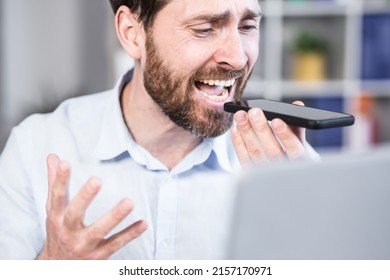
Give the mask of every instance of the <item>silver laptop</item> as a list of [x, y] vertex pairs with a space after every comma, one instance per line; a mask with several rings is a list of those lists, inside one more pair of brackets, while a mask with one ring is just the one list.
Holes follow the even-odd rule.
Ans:
[[228, 259], [307, 260], [313, 259], [320, 260], [356, 260], [383, 259], [390, 260], [390, 146], [384, 146], [363, 155], [343, 155], [326, 158], [320, 163], [301, 162], [297, 163], [285, 163], [277, 166], [259, 167], [248, 172], [238, 180], [239, 188], [237, 198], [232, 233], [228, 255]]

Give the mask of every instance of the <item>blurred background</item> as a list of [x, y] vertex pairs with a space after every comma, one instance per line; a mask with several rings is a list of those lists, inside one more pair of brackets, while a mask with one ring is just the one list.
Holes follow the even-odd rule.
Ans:
[[121, 53], [113, 25], [114, 16], [108, 0], [11, 0], [0, 0], [0, 152], [3, 147], [12, 127], [16, 125], [27, 116], [37, 112], [42, 113], [52, 111], [62, 101], [70, 97], [88, 94], [112, 88], [120, 74], [123, 70], [119, 67], [129, 68], [132, 61]]
[[[361, 151], [390, 141], [390, 0], [266, 0], [261, 2], [264, 15], [261, 26], [261, 54], [246, 93], [247, 98], [266, 98], [285, 101], [302, 100], [306, 105], [355, 114], [356, 124], [350, 127], [307, 132], [309, 140], [320, 152], [335, 151]], [[50, 112], [62, 101], [67, 98], [102, 91], [113, 87], [118, 77], [132, 65], [132, 61], [123, 53], [116, 38], [113, 23], [114, 16], [107, 0], [0, 0], [0, 150], [2, 150], [11, 128], [32, 113]]]

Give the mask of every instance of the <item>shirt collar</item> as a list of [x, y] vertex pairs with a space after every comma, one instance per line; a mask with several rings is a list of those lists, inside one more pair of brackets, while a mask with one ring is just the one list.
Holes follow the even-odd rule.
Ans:
[[[94, 152], [94, 156], [104, 161], [116, 159], [130, 155], [129, 150], [131, 150], [131, 154], [135, 160], [141, 164], [146, 166], [151, 169], [160, 169], [158, 164], [152, 163], [148, 159], [152, 156], [149, 154], [143, 157], [140, 153], [144, 154], [149, 153], [137, 144], [131, 135], [124, 120], [120, 102], [121, 93], [124, 87], [131, 79], [133, 75], [133, 71], [131, 70], [120, 78], [112, 91], [111, 97], [107, 103], [106, 109], [104, 110], [100, 135]], [[232, 172], [236, 161], [236, 157], [230, 140], [229, 133], [226, 133], [214, 139], [207, 139], [200, 144], [210, 152], [208, 152], [202, 149], [205, 153], [204, 163], [210, 160], [212, 152], [215, 155], [218, 165], [227, 172]]]
[[220, 166], [225, 170], [229, 172], [233, 172], [236, 168], [240, 166], [238, 159], [234, 151], [234, 148], [231, 140], [230, 133], [231, 132], [226, 132], [226, 133], [214, 139], [213, 140], [213, 151], [217, 159]]
[[100, 135], [94, 153], [95, 156], [101, 160], [110, 160], [118, 157], [125, 153], [128, 149], [129, 142], [134, 142], [134, 141], [127, 127], [123, 117], [120, 101], [121, 93], [124, 87], [132, 78], [133, 71], [131, 70], [120, 78], [112, 90], [105, 109], [103, 113], [103, 116]]

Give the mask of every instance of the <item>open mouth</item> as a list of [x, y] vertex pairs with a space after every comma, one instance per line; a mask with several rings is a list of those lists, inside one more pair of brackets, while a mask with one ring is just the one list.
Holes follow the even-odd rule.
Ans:
[[236, 81], [236, 79], [221, 80], [214, 80], [210, 79], [208, 80], [200, 80], [195, 82], [195, 85], [198, 90], [207, 98], [212, 101], [217, 102], [222, 102], [227, 100], [229, 96], [231, 89], [234, 85]]

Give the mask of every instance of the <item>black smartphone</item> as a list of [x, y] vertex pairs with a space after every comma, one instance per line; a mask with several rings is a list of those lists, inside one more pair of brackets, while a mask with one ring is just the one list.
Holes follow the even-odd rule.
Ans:
[[260, 108], [264, 113], [268, 120], [271, 120], [275, 118], [279, 118], [286, 122], [287, 124], [312, 129], [319, 129], [339, 127], [353, 125], [355, 120], [354, 116], [349, 114], [310, 107], [296, 105], [273, 100], [261, 99], [256, 99], [252, 100], [247, 100], [230, 102], [224, 103], [224, 110], [227, 112], [234, 113], [240, 110], [249, 111], [251, 108], [256, 107]]

